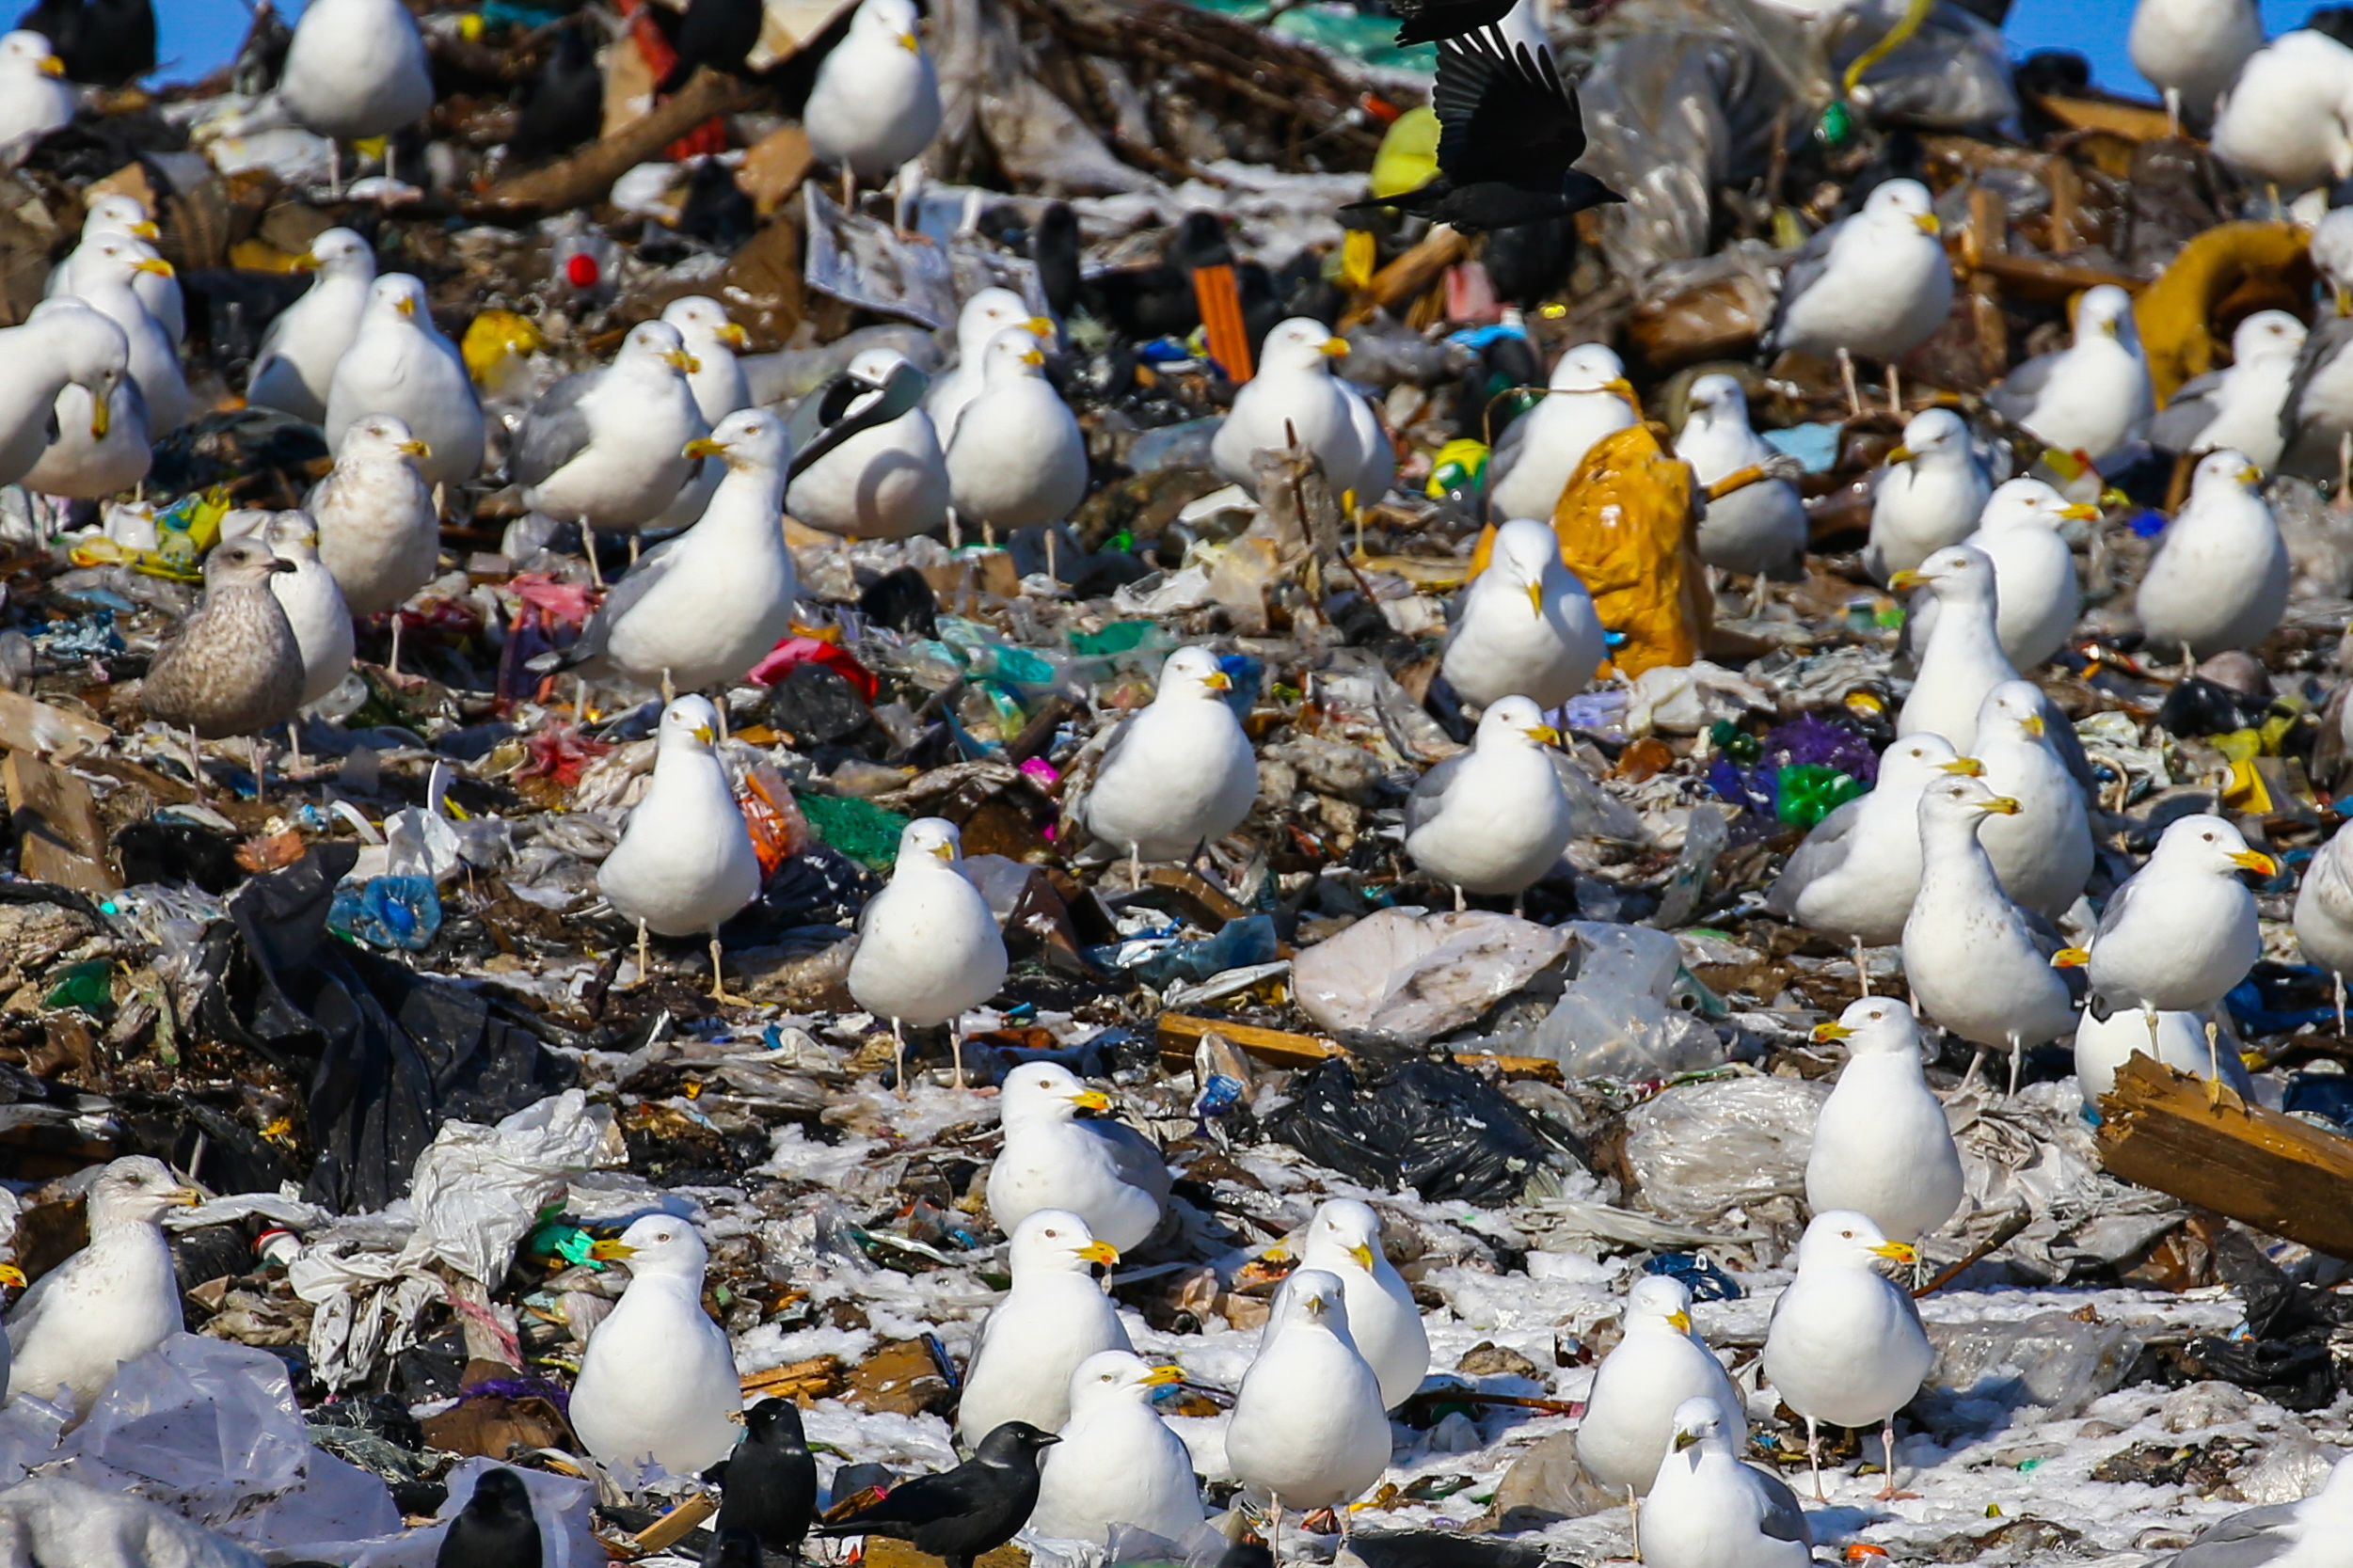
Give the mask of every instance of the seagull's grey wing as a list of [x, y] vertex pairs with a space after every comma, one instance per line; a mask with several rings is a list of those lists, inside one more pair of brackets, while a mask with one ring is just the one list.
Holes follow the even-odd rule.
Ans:
[[2103, 910], [2095, 929], [2094, 943], [2106, 938], [2123, 919], [2137, 895], [2140, 878], [2137, 875], [2127, 879], [2114, 889]]
[[559, 671], [570, 670], [603, 657], [613, 628], [674, 566], [677, 558], [675, 550], [687, 535], [681, 534], [650, 548], [612, 588], [573, 643], [551, 667]]
[[[1497, 440], [1490, 453], [1484, 481], [1484, 492], [1491, 498], [1508, 479], [1527, 449], [1527, 430], [1538, 410], [1532, 409], [1506, 426]], [[1498, 522], [1505, 519], [1495, 517]]]
[[1109, 1148], [1119, 1176], [1126, 1182], [1152, 1195], [1158, 1203], [1166, 1204], [1172, 1178], [1157, 1148], [1140, 1132], [1123, 1123], [1112, 1120], [1087, 1120], [1079, 1123]]
[[1841, 220], [1812, 234], [1784, 273], [1774, 314], [1760, 345], [1768, 354], [1776, 351], [1789, 311], [1795, 301], [1819, 281], [1827, 270], [1831, 249], [1846, 220]]
[[2040, 698], [2039, 715], [2043, 721], [2044, 734], [2061, 762], [2085, 794], [2088, 802], [2097, 799], [2097, 782], [2088, 756], [2069, 717], [2045, 691]]
[[855, 435], [892, 422], [921, 404], [929, 379], [911, 364], [902, 362], [894, 369], [878, 395], [867, 395], [828, 424], [821, 420], [835, 385], [830, 384], [803, 401], [787, 426], [793, 443], [788, 473], [795, 476]]
[[2309, 332], [2296, 362], [2280, 414], [2281, 432], [2285, 445], [2292, 450], [2299, 438], [2303, 422], [2302, 403], [2312, 382], [2331, 366], [2341, 353], [2353, 345], [2353, 317], [2325, 315]]
[[1797, 900], [1807, 887], [1843, 866], [1852, 848], [1852, 835], [1868, 796], [1844, 802], [1824, 816], [1790, 854], [1782, 872], [1767, 892], [1767, 907], [1785, 916], [1794, 916]]
[[2353, 680], [2338, 685], [2326, 701], [2319, 714], [2319, 727], [2312, 754], [2311, 778], [2333, 800], [2346, 769], [2348, 748], [2344, 727], [2348, 703], [2348, 694], [2353, 694]]
[[1407, 837], [1439, 814], [1447, 792], [1460, 772], [1463, 760], [1471, 752], [1462, 752], [1441, 760], [1427, 770], [1416, 784], [1405, 805], [1405, 830]]
[[519, 429], [511, 467], [511, 477], [522, 486], [536, 486], [573, 459], [591, 438], [590, 423], [581, 402], [604, 372], [600, 368], [576, 372], [555, 383], [529, 410]]
[[1812, 1541], [1810, 1529], [1796, 1495], [1780, 1478], [1744, 1463], [1741, 1466], [1750, 1478], [1762, 1504], [1760, 1523], [1761, 1532], [1772, 1539], [1797, 1543], [1810, 1547]]
[[2183, 384], [2151, 423], [2149, 439], [2156, 449], [2170, 452], [2190, 451], [2199, 436], [2219, 413], [2224, 372], [2211, 372]]
[[2260, 1568], [2286, 1552], [2296, 1542], [2286, 1528], [2295, 1522], [2300, 1503], [2281, 1503], [2250, 1510], [2226, 1519], [2205, 1530], [2170, 1559], [2167, 1568]]
[[1985, 402], [2006, 419], [2016, 422], [2030, 414], [2064, 351], [2035, 356], [2021, 364], [2002, 382], [1987, 390]]
[[72, 1275], [82, 1258], [78, 1253], [34, 1281], [20, 1299], [8, 1309], [5, 1332], [11, 1352], [21, 1351], [45, 1311], [63, 1297], [57, 1286]]

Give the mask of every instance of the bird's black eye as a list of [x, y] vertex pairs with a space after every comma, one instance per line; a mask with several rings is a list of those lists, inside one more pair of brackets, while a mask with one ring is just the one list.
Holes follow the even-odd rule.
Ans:
[[1844, 1239], [1853, 1239], [1854, 1233], [1851, 1230], [1845, 1230], [1840, 1233]]
[[2215, 842], [2215, 837], [2210, 832], [2202, 835], [2204, 841], [2210, 843]]

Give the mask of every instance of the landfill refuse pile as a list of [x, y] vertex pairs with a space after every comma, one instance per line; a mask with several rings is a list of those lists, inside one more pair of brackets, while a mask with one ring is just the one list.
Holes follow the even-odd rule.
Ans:
[[1812, 1561], [2329, 1563], [2353, 1513], [2353, 24], [2333, 9], [2268, 40], [2251, 6], [2140, 0], [2129, 50], [2161, 103], [2098, 89], [2079, 55], [2011, 55], [1998, 0], [322, 0], [259, 7], [233, 62], [195, 82], [159, 71], [150, 0], [41, 0], [0, 43], [0, 1562], [71, 1567], [908, 1563], [1778, 1568]]

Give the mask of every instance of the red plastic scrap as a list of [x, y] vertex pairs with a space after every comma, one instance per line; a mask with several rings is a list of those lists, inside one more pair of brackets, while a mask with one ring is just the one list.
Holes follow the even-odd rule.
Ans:
[[879, 691], [879, 679], [841, 646], [795, 634], [785, 639], [749, 673], [748, 679], [755, 685], [770, 686], [781, 681], [797, 665], [811, 661], [831, 668], [848, 679], [870, 705]]
[[577, 787], [589, 762], [614, 750], [612, 745], [584, 736], [576, 726], [555, 721], [525, 738], [528, 760], [515, 770], [517, 778], [548, 778], [566, 788]]
[[590, 589], [537, 573], [524, 573], [514, 577], [506, 586], [528, 608], [539, 611], [540, 625], [554, 621], [577, 626], [584, 626], [597, 603]]

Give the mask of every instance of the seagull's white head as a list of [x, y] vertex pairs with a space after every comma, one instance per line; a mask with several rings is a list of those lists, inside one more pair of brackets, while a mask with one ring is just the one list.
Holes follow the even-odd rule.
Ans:
[[1568, 348], [1554, 365], [1549, 384], [1552, 390], [1569, 393], [1613, 393], [1631, 403], [1634, 393], [1618, 355], [1602, 343], [1584, 343]]
[[1129, 1351], [1112, 1350], [1096, 1353], [1083, 1359], [1072, 1372], [1070, 1390], [1073, 1417], [1119, 1403], [1149, 1405], [1157, 1389], [1183, 1382], [1184, 1373], [1178, 1366], [1153, 1364]]
[[1992, 493], [1980, 514], [1979, 528], [1990, 532], [2020, 528], [2056, 531], [2069, 520], [2098, 521], [2100, 509], [2089, 503], [2070, 503], [2058, 490], [2042, 481], [2026, 477], [2005, 482]]
[[1262, 345], [1260, 359], [1264, 369], [1299, 373], [1316, 373], [1328, 371], [1332, 360], [1344, 357], [1349, 352], [1347, 343], [1312, 318], [1297, 317], [1280, 322], [1268, 331]]
[[617, 1240], [595, 1243], [589, 1250], [592, 1259], [626, 1262], [633, 1280], [658, 1276], [686, 1280], [698, 1288], [707, 1264], [707, 1251], [694, 1226], [685, 1218], [665, 1212], [643, 1216], [630, 1224]]
[[1155, 693], [1155, 700], [1175, 703], [1204, 701], [1222, 702], [1232, 688], [1232, 680], [1224, 671], [1216, 655], [1203, 646], [1185, 646], [1172, 652], [1163, 665]]
[[1622, 1322], [1627, 1334], [1662, 1331], [1686, 1336], [1693, 1332], [1689, 1310], [1693, 1297], [1683, 1281], [1667, 1275], [1644, 1274], [1629, 1289]]
[[1896, 573], [1889, 580], [1890, 588], [1900, 593], [1926, 586], [1942, 603], [1963, 603], [1981, 599], [1991, 602], [1996, 587], [1992, 561], [1984, 552], [1966, 545], [1954, 545], [1932, 553], [1916, 569]]
[[183, 1182], [161, 1162], [149, 1156], [128, 1156], [109, 1163], [88, 1191], [87, 1212], [92, 1231], [130, 1224], [152, 1224], [172, 1208], [196, 1206], [203, 1201], [201, 1193]]
[[2263, 483], [2263, 472], [2245, 453], [2232, 449], [2219, 449], [2202, 457], [2192, 474], [2191, 499], [2193, 503], [2203, 495], [2218, 495], [2227, 492], [2250, 493]]
[[1908, 1264], [1915, 1259], [1915, 1249], [1908, 1243], [1889, 1241], [1871, 1218], [1857, 1212], [1832, 1210], [1817, 1214], [1807, 1227], [1797, 1250], [1797, 1266], [1801, 1274], [1809, 1270], [1872, 1270], [1884, 1259]]
[[1057, 1209], [1034, 1210], [1015, 1226], [1009, 1243], [1009, 1263], [1016, 1284], [1025, 1277], [1053, 1274], [1084, 1275], [1092, 1264], [1114, 1265], [1120, 1258], [1117, 1249], [1094, 1237], [1085, 1220], [1076, 1213]]
[[1559, 732], [1546, 721], [1542, 711], [1533, 700], [1521, 695], [1509, 695], [1489, 705], [1482, 716], [1472, 744], [1480, 751], [1516, 747], [1539, 748], [1562, 743]]
[[1089, 1087], [1065, 1068], [1055, 1063], [1032, 1062], [1014, 1068], [1002, 1082], [999, 1099], [1000, 1119], [1008, 1129], [1029, 1122], [1072, 1119], [1081, 1109], [1105, 1113], [1111, 1108], [1107, 1096]]
[[2250, 870], [2266, 879], [2278, 875], [2279, 863], [2266, 854], [2250, 848], [2238, 828], [2224, 817], [2204, 814], [2195, 814], [2176, 819], [2164, 830], [2151, 857], [2150, 866], [2174, 870], [2195, 870], [2228, 876]]
[[1330, 1199], [1321, 1204], [1310, 1225], [1302, 1258], [1306, 1268], [1329, 1272], [1340, 1278], [1347, 1269], [1373, 1275], [1381, 1257], [1382, 1227], [1377, 1213], [1368, 1205], [1355, 1199]]
[[1850, 1057], [1908, 1054], [1916, 1060], [1919, 1054], [1918, 1022], [1909, 1006], [1899, 998], [1873, 996], [1851, 1004], [1836, 1022], [1819, 1024], [1812, 1033], [1816, 1042], [1843, 1041]]
[[1921, 182], [1906, 178], [1889, 179], [1872, 189], [1861, 211], [1868, 219], [1892, 229], [1908, 230], [1934, 237], [1940, 230], [1929, 191]]

